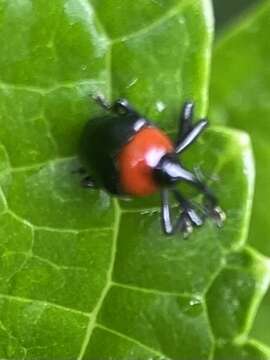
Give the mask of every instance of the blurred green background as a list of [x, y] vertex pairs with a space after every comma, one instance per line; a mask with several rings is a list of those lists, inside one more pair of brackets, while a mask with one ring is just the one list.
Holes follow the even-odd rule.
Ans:
[[259, 3], [259, 0], [213, 0], [214, 9], [215, 13], [216, 24], [216, 28], [218, 31], [221, 30], [225, 26], [236, 18], [240, 16], [244, 12], [252, 6], [254, 6]]

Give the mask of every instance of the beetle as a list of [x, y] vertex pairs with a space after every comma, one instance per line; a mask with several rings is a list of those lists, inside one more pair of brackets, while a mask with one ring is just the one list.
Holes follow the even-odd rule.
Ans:
[[[126, 99], [119, 99], [111, 104], [106, 103], [103, 97], [99, 96], [94, 98], [105, 111], [104, 115], [90, 119], [86, 124], [82, 132], [79, 149], [79, 157], [82, 165], [81, 172], [86, 174], [82, 180], [82, 186], [90, 188], [101, 188], [113, 195], [119, 197], [123, 196], [140, 197], [149, 195], [159, 191], [161, 195], [161, 216], [163, 232], [168, 236], [180, 231], [187, 235], [196, 227], [201, 226], [207, 217], [212, 217], [219, 227], [225, 219], [225, 215], [219, 205], [216, 197], [208, 187], [192, 172], [184, 168], [178, 157], [196, 140], [206, 127], [208, 123], [206, 119], [201, 119], [193, 124], [194, 103], [186, 101], [180, 115], [178, 132], [175, 143], [159, 128], [133, 108]], [[176, 186], [180, 182], [187, 182], [204, 195], [204, 202], [202, 211], [198, 211], [197, 207], [184, 197]], [[169, 193], [173, 194], [175, 201], [180, 205], [180, 213], [176, 221], [172, 221]]]

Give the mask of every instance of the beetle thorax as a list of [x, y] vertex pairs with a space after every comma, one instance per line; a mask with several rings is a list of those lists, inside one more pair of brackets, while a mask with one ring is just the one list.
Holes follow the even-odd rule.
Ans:
[[151, 194], [155, 192], [160, 188], [154, 176], [154, 169], [157, 167], [164, 155], [173, 151], [173, 145], [169, 138], [161, 131], [154, 127], [147, 127], [139, 131], [129, 143], [124, 146], [119, 155], [118, 160], [120, 175], [120, 183], [124, 193], [137, 196], [143, 196]]

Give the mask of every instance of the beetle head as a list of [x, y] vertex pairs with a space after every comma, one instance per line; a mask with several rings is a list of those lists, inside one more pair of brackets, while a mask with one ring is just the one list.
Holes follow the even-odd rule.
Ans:
[[166, 187], [171, 186], [180, 181], [183, 180], [191, 182], [196, 182], [196, 179], [194, 175], [183, 167], [177, 157], [175, 153], [167, 153], [162, 157], [157, 165], [154, 169], [154, 177], [156, 182], [162, 187]]

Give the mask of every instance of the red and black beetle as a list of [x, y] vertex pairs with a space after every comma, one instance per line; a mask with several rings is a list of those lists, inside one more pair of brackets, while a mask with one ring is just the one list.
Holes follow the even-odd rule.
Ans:
[[[179, 230], [186, 234], [192, 231], [193, 227], [197, 227], [202, 225], [206, 217], [212, 217], [219, 225], [223, 222], [225, 215], [219, 206], [216, 198], [205, 184], [199, 180], [195, 174], [183, 167], [177, 156], [190, 146], [207, 126], [207, 120], [203, 119], [194, 124], [192, 120], [194, 105], [190, 102], [185, 102], [180, 118], [178, 134], [175, 143], [161, 130], [142, 116], [124, 99], [117, 100], [111, 105], [107, 105], [101, 97], [95, 98], [106, 111], [105, 115], [91, 119], [87, 124], [83, 131], [80, 144], [80, 158], [83, 166], [82, 171], [89, 175], [84, 177], [82, 184], [87, 187], [94, 188], [102, 188], [114, 195], [119, 196], [127, 195], [132, 197], [145, 196], [160, 191], [161, 195], [161, 210], [162, 224], [165, 234], [172, 234]], [[189, 200], [185, 199], [175, 185], [183, 181], [189, 183], [203, 193], [205, 198], [204, 207], [200, 213]], [[169, 191], [173, 194], [181, 209], [180, 215], [175, 224], [172, 223], [169, 199]]]

